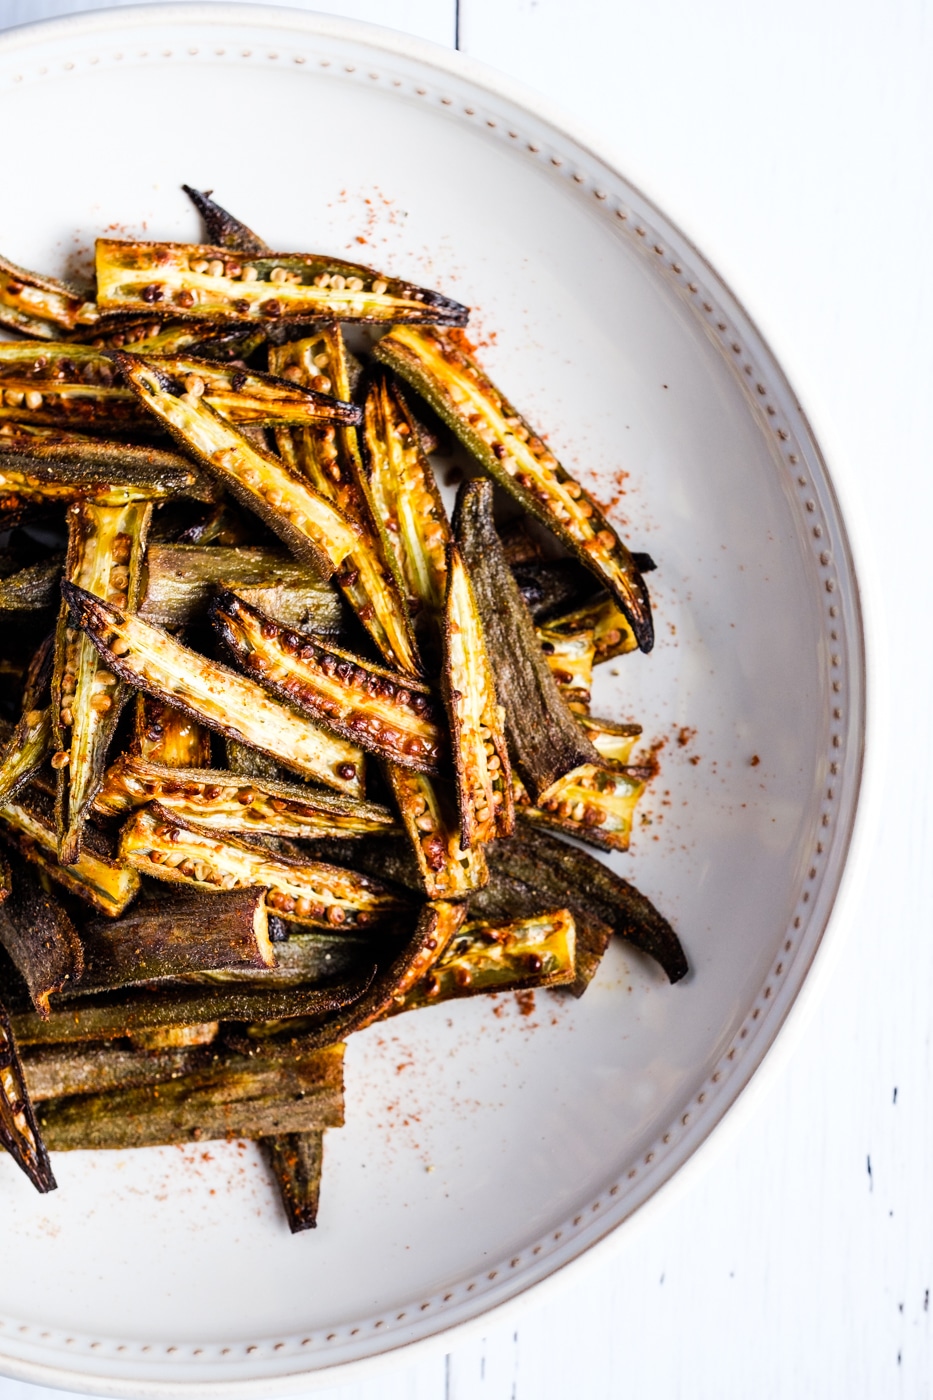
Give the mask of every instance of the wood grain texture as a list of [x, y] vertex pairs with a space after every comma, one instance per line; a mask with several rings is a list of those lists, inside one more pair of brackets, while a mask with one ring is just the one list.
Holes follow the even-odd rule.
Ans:
[[[821, 436], [848, 509], [871, 522], [869, 564], [892, 592], [874, 661], [890, 741], [884, 812], [875, 811], [870, 863], [830, 986], [780, 1076], [684, 1192], [591, 1268], [572, 1272], [562, 1296], [532, 1303], [512, 1321], [456, 1345], [449, 1359], [431, 1354], [363, 1381], [314, 1391], [320, 1400], [612, 1400], [624, 1393], [664, 1400], [765, 1400], [927, 1396], [931, 1371], [933, 1112], [930, 1053], [933, 941], [930, 937], [933, 757], [926, 711], [933, 667], [926, 644], [928, 583], [933, 295], [926, 238], [933, 214], [926, 139], [933, 72], [933, 25], [921, 0], [896, 0], [883, 11], [863, 0], [842, 7], [791, 0], [770, 9], [729, 0], [663, 0], [654, 6], [614, 5], [605, 0], [459, 0], [461, 48], [557, 100], [618, 149], [623, 168], [684, 226], [745, 301], [789, 371]], [[330, 0], [329, 9], [450, 43], [456, 14], [453, 0]], [[0, 5], [0, 25], [87, 7], [8, 0]], [[38, 1400], [58, 1393], [0, 1380], [0, 1400]]]

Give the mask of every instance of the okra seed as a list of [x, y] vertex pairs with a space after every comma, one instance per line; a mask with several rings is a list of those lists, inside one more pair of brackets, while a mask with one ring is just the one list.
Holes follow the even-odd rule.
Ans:
[[377, 279], [372, 284], [371, 290], [374, 295], [383, 295], [387, 290], [387, 283], [381, 279]]
[[332, 274], [330, 281], [331, 288], [335, 290], [344, 290], [346, 286], [346, 279], [340, 274]]
[[195, 259], [190, 264], [190, 270], [198, 275], [206, 273], [209, 265], [207, 260], [203, 259]]
[[315, 285], [321, 288], [327, 288], [330, 284], [330, 276], [325, 273], [317, 275], [313, 280]]
[[107, 595], [106, 601], [112, 606], [119, 608], [125, 608], [127, 604], [127, 594], [122, 591], [113, 591]]
[[219, 259], [214, 259], [209, 262], [207, 270], [210, 277], [219, 277], [224, 275], [225, 269], [223, 261]]
[[199, 376], [195, 374], [189, 374], [184, 381], [186, 392], [193, 398], [200, 398], [205, 392], [206, 386], [204, 380]]
[[345, 922], [346, 916], [346, 912], [340, 905], [332, 905], [328, 908], [327, 915], [328, 922], [339, 925]]
[[287, 367], [283, 372], [282, 377], [292, 382], [300, 383], [304, 377], [304, 373], [300, 365], [294, 364]]
[[116, 566], [111, 569], [109, 577], [109, 581], [112, 587], [118, 589], [124, 590], [128, 587], [129, 577], [128, 570], [123, 566]]
[[598, 543], [605, 549], [611, 549], [616, 545], [615, 537], [611, 531], [604, 529], [598, 532], [595, 538]]
[[143, 300], [150, 304], [161, 302], [164, 297], [164, 289], [159, 283], [154, 283], [148, 285], [142, 289], [141, 295]]
[[355, 763], [346, 762], [342, 763], [337, 766], [337, 776], [346, 781], [352, 781], [357, 775], [357, 767]]
[[280, 284], [286, 282], [288, 274], [284, 267], [278, 266], [272, 269], [270, 273], [269, 279], [271, 283]]
[[30, 390], [25, 393], [25, 406], [31, 410], [37, 410], [43, 405], [43, 397], [41, 393], [35, 390]]
[[32, 728], [39, 724], [43, 717], [44, 712], [40, 710], [31, 710], [25, 717], [26, 723], [28, 727]]
[[[182, 289], [175, 293], [174, 300], [175, 304], [185, 309], [191, 308], [194, 304], [196, 299], [193, 291], [189, 289]], [[145, 338], [145, 331], [139, 338], [141, 339]]]
[[105, 694], [98, 694], [93, 697], [91, 701], [91, 707], [95, 712], [103, 714], [110, 710], [112, 706], [112, 700], [110, 696]]
[[18, 407], [22, 406], [25, 396], [24, 391], [6, 390], [4, 394], [4, 400], [7, 405], [14, 407]]
[[114, 655], [119, 657], [127, 654], [131, 649], [129, 642], [121, 638], [117, 638], [112, 644], [110, 649]]
[[430, 813], [426, 812], [417, 818], [415, 824], [418, 830], [427, 833], [432, 832], [435, 828], [435, 824], [433, 816]]
[[241, 278], [244, 282], [250, 282], [258, 279], [258, 270], [253, 266], [248, 265], [243, 268]]
[[315, 366], [320, 369], [326, 369], [329, 367], [330, 359], [328, 354], [326, 352], [315, 355], [313, 358]]
[[280, 315], [282, 310], [281, 303], [275, 299], [271, 299], [261, 304], [260, 308], [263, 313], [271, 317], [276, 317]]
[[63, 727], [71, 727], [73, 724], [73, 713], [71, 709], [67, 707], [61, 710], [60, 715], [60, 722]]
[[225, 270], [225, 275], [235, 279], [240, 277], [242, 272], [242, 265], [234, 261], [226, 263]]
[[53, 769], [59, 770], [67, 766], [70, 760], [70, 754], [66, 751], [59, 751], [52, 755], [50, 762]]
[[347, 289], [353, 291], [359, 291], [363, 289], [363, 280], [357, 276], [351, 276], [346, 281]]

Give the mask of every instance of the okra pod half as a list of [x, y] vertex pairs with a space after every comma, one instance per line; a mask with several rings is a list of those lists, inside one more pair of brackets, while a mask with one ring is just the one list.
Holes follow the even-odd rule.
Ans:
[[599, 756], [565, 704], [543, 654], [532, 623], [506, 560], [492, 520], [492, 483], [476, 479], [460, 489], [454, 530], [470, 577], [496, 683], [497, 699], [505, 709], [509, 748], [514, 766], [533, 801], [537, 801], [560, 779], [585, 764], [599, 765]]
[[422, 772], [437, 772], [445, 749], [445, 735], [439, 723], [439, 710], [428, 688], [408, 677], [376, 666], [318, 638], [284, 628], [228, 592], [217, 598], [210, 609], [215, 627], [233, 657], [275, 695], [369, 752]]
[[563, 468], [542, 440], [500, 392], [475, 361], [447, 334], [428, 328], [397, 326], [375, 346], [375, 355], [413, 385], [456, 434], [482, 467], [586, 565], [612, 594], [630, 623], [641, 649], [648, 652], [654, 643], [649, 594], [634, 559], [595, 501]]
[[25, 1173], [38, 1191], [44, 1194], [56, 1189], [56, 1184], [41, 1131], [30, 1098], [10, 1019], [4, 1006], [0, 1001], [0, 1146], [6, 1149]]
[[410, 847], [417, 874], [411, 887], [419, 888], [432, 900], [461, 900], [486, 883], [488, 876], [483, 845], [463, 848], [461, 825], [456, 790], [447, 779], [433, 777], [388, 763], [385, 770]]
[[231, 739], [255, 747], [295, 771], [353, 796], [363, 791], [363, 755], [355, 746], [315, 725], [294, 710], [273, 700], [259, 685], [183, 646], [167, 633], [65, 582], [62, 589], [71, 609], [73, 625], [82, 628], [92, 640], [106, 666], [130, 684]]
[[0, 324], [30, 336], [53, 339], [80, 326], [94, 324], [99, 314], [95, 303], [76, 289], [64, 283], [24, 269], [0, 256]]
[[219, 1049], [189, 1074], [160, 1084], [43, 1101], [37, 1115], [50, 1151], [115, 1149], [236, 1138], [261, 1138], [280, 1132], [307, 1132], [342, 1126], [344, 1121], [343, 1046], [334, 1046], [322, 1051], [258, 1060]]
[[[410, 615], [403, 599], [400, 576], [362, 464], [358, 428], [353, 425], [335, 424], [316, 429], [279, 428], [276, 432], [277, 448], [285, 461], [356, 524], [361, 531], [358, 545], [347, 557], [337, 577], [345, 596], [379, 649], [386, 662], [414, 675], [421, 674]], [[350, 359], [339, 325], [321, 328], [314, 336], [270, 349], [270, 370], [297, 384], [348, 399], [352, 393]]]
[[528, 918], [504, 923], [482, 920], [472, 920], [464, 924], [430, 970], [398, 997], [386, 1014], [390, 1015], [476, 994], [566, 986], [575, 980], [576, 926], [569, 909], [559, 909]]
[[121, 816], [154, 800], [181, 818], [218, 830], [243, 834], [272, 835], [308, 840], [325, 836], [352, 837], [389, 831], [395, 827], [394, 815], [386, 808], [366, 801], [309, 787], [282, 783], [259, 777], [248, 778], [222, 770], [180, 768], [149, 762], [131, 755], [123, 755], [109, 768], [94, 808], [104, 816]]
[[50, 995], [76, 985], [84, 972], [84, 955], [81, 940], [67, 912], [28, 864], [22, 863], [15, 868], [10, 896], [0, 908], [0, 940], [27, 986], [33, 1005], [40, 1016], [48, 1016]]
[[298, 1133], [287, 1133], [263, 1139], [262, 1146], [281, 1193], [282, 1201], [291, 1232], [295, 1233], [316, 1227], [323, 1165], [324, 1131], [307, 1131]]
[[512, 832], [514, 821], [510, 765], [504, 732], [504, 711], [498, 702], [482, 626], [471, 584], [458, 549], [452, 544], [448, 547], [447, 584], [443, 616], [443, 693], [450, 725], [461, 822], [461, 844], [466, 850]]
[[[107, 750], [128, 692], [116, 674], [101, 663], [90, 637], [69, 623], [69, 608], [63, 601], [58, 626], [52, 693], [53, 766], [58, 772], [57, 819], [60, 835], [59, 858], [63, 865], [74, 864], [80, 851], [84, 824], [103, 776]], [[65, 573], [68, 582], [123, 609], [135, 610], [140, 590], [140, 568], [152, 512], [149, 502], [111, 508], [83, 501], [68, 508], [69, 542]]]
[[330, 424], [355, 425], [361, 421], [361, 412], [354, 404], [297, 384], [294, 380], [227, 365], [214, 360], [184, 355], [150, 355], [146, 359], [162, 373], [176, 380], [178, 388], [194, 398], [203, 397], [209, 405], [230, 422], [258, 426], [288, 425], [297, 428]]
[[637, 649], [638, 645], [632, 628], [613, 597], [603, 593], [588, 603], [560, 616], [549, 619], [545, 626], [565, 635], [592, 630], [594, 650], [594, 664], [599, 664]]
[[628, 850], [636, 805], [644, 790], [644, 781], [626, 772], [601, 766], [585, 765], [557, 783], [534, 806], [520, 783], [515, 794], [516, 813], [523, 822], [549, 827], [604, 850]]
[[141, 314], [156, 312], [183, 318], [256, 320], [268, 326], [283, 321], [337, 320], [376, 323], [411, 322], [463, 326], [469, 314], [466, 308], [440, 294], [382, 274], [364, 266], [313, 254], [242, 254], [217, 246], [99, 239], [96, 246], [97, 310]]
[[190, 821], [185, 822], [156, 802], [134, 814], [122, 831], [119, 854], [131, 867], [157, 879], [182, 883], [207, 891], [262, 887], [267, 890], [266, 903], [270, 911], [284, 920], [351, 931], [386, 922], [406, 906], [404, 899], [376, 880], [324, 862], [293, 859], [270, 851], [265, 847]]
[[[145, 561], [143, 594], [138, 608], [141, 617], [162, 627], [183, 627], [203, 619], [218, 588], [230, 588], [279, 622], [315, 633], [339, 632], [346, 614], [336, 589], [282, 550], [214, 545], [154, 544], [149, 545]], [[0, 607], [4, 588], [11, 580], [0, 582]]]
[[261, 451], [199, 397], [178, 391], [177, 382], [145, 360], [117, 352], [114, 357], [126, 379], [146, 407], [162, 422], [184, 449], [215, 474], [237, 499], [260, 516], [299, 556], [306, 558], [324, 578], [332, 574], [354, 548], [359, 536], [358, 528], [271, 454]]
[[12, 419], [19, 423], [107, 433], [112, 436], [151, 426], [132, 392], [115, 383], [114, 365], [94, 347], [56, 342], [39, 341], [0, 343], [0, 419]]
[[80, 434], [19, 424], [0, 423], [0, 491], [15, 493], [39, 503], [91, 498], [103, 504], [121, 504], [131, 501], [159, 501], [179, 496], [213, 503], [220, 493], [213, 479], [175, 451], [129, 443], [104, 441]]
[[18, 800], [5, 802], [0, 808], [0, 824], [6, 837], [26, 859], [36, 864], [53, 880], [109, 917], [116, 917], [126, 909], [139, 891], [140, 883], [136, 872], [111, 857], [106, 842], [99, 832], [89, 830], [76, 863], [61, 865], [58, 858], [58, 836], [51, 805], [42, 794], [31, 789]]

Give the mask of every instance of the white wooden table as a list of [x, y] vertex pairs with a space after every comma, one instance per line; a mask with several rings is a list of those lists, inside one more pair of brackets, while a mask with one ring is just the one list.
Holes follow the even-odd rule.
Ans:
[[[933, 1098], [929, 1065], [933, 986], [930, 691], [933, 352], [932, 185], [933, 12], [924, 1], [786, 0], [778, 7], [733, 0], [656, 0], [651, 6], [616, 0], [329, 0], [333, 13], [392, 26], [462, 50], [543, 91], [616, 145], [624, 170], [691, 234], [747, 304], [789, 372], [822, 440], [878, 587], [888, 590], [874, 659], [887, 746], [884, 812], [876, 811], [861, 889], [832, 978], [811, 1020], [768, 1084], [686, 1186], [600, 1258], [572, 1269], [560, 1294], [531, 1300], [484, 1336], [456, 1339], [451, 1353], [414, 1354], [365, 1381], [316, 1392], [334, 1400], [606, 1400], [626, 1394], [663, 1399], [927, 1397], [932, 1391], [930, 1293], [933, 1288]], [[76, 0], [0, 0], [0, 27], [95, 7]], [[0, 1379], [0, 1400], [37, 1400], [59, 1394]]]

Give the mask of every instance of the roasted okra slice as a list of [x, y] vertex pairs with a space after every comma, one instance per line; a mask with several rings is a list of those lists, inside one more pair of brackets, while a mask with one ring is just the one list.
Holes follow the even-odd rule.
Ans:
[[649, 594], [634, 559], [594, 500], [562, 467], [541, 439], [451, 335], [428, 328], [397, 326], [375, 346], [375, 355], [413, 385], [449, 425], [482, 467], [531, 514], [543, 522], [602, 582], [613, 595], [629, 621], [642, 650], [649, 651], [654, 643]]
[[[67, 604], [63, 602], [58, 626], [52, 696], [53, 767], [58, 773], [57, 818], [60, 835], [59, 858], [63, 865], [74, 864], [80, 850], [84, 823], [103, 777], [107, 751], [128, 692], [117, 676], [101, 663], [96, 649], [86, 634], [69, 623]], [[65, 573], [69, 582], [122, 608], [135, 609], [140, 589], [140, 566], [153, 507], [146, 502], [115, 508], [82, 501], [68, 508], [69, 544]]]
[[45, 1143], [32, 1105], [10, 1019], [4, 1005], [0, 1001], [0, 1145], [11, 1155], [39, 1192], [44, 1194], [56, 1189], [56, 1182], [51, 1168]]
[[163, 355], [188, 354], [219, 361], [240, 359], [247, 360], [266, 340], [266, 329], [255, 324], [231, 322], [161, 321], [147, 317], [139, 319], [117, 316], [103, 319], [90, 330], [75, 335], [72, 340], [90, 344], [95, 350], [124, 349], [143, 355]]
[[492, 483], [478, 479], [461, 487], [454, 530], [468, 569], [494, 675], [498, 700], [505, 709], [509, 749], [513, 764], [534, 802], [560, 779], [585, 764], [599, 765], [599, 756], [568, 709], [542, 652], [531, 620], [505, 558], [492, 519]]
[[114, 383], [115, 374], [113, 364], [97, 348], [67, 343], [37, 341], [0, 343], [0, 418], [26, 424], [103, 432], [113, 436], [151, 426], [131, 391]]
[[212, 477], [176, 452], [155, 447], [96, 439], [86, 435], [18, 423], [0, 423], [0, 491], [17, 494], [37, 502], [73, 501], [87, 496], [104, 504], [121, 504], [135, 500], [158, 501], [180, 496], [213, 503], [220, 493]]
[[50, 1151], [118, 1149], [235, 1138], [256, 1139], [280, 1132], [315, 1131], [344, 1123], [343, 1046], [335, 1045], [327, 1050], [260, 1061], [218, 1049], [187, 1075], [160, 1084], [43, 1101], [37, 1115]]
[[[363, 470], [357, 426], [334, 424], [320, 428], [294, 429], [284, 426], [276, 431], [277, 446], [282, 458], [359, 527], [361, 534], [357, 547], [348, 555], [337, 577], [345, 596], [387, 662], [414, 675], [421, 674], [410, 616], [402, 597], [401, 582], [388, 538], [376, 511], [367, 475]], [[290, 381], [321, 392], [333, 393], [343, 401], [352, 395], [350, 358], [339, 325], [323, 327], [314, 336], [269, 349], [270, 371]]]
[[602, 594], [589, 603], [561, 616], [549, 619], [545, 626], [566, 635], [591, 630], [593, 635], [594, 655], [594, 664], [598, 664], [635, 650], [639, 647], [629, 623], [616, 602], [610, 595]]
[[569, 709], [577, 714], [588, 712], [591, 698], [593, 668], [595, 657], [595, 640], [593, 629], [573, 627], [565, 623], [540, 625], [536, 630], [542, 652]]
[[0, 940], [26, 984], [34, 1007], [41, 1016], [49, 1016], [49, 995], [76, 984], [81, 978], [84, 968], [84, 956], [81, 940], [66, 910], [47, 889], [31, 867], [22, 862], [15, 869], [10, 896], [0, 908]]
[[[643, 732], [640, 725], [617, 722], [587, 715], [579, 715], [578, 721], [598, 752], [604, 765], [610, 768], [629, 768], [633, 747]], [[647, 770], [643, 767], [636, 767], [633, 771], [633, 776], [646, 777]]]
[[258, 684], [186, 648], [171, 635], [65, 582], [62, 589], [71, 610], [72, 624], [87, 632], [108, 668], [132, 685], [233, 740], [255, 747], [294, 771], [354, 796], [363, 794], [363, 755], [357, 747], [317, 726], [291, 708], [275, 701]]
[[283, 628], [228, 592], [216, 599], [211, 608], [214, 625], [231, 654], [272, 693], [367, 751], [418, 771], [437, 773], [445, 747], [445, 734], [439, 722], [439, 710], [428, 688], [406, 676], [377, 667], [318, 638]]
[[214, 360], [182, 355], [158, 355], [148, 352], [147, 359], [161, 372], [176, 379], [187, 395], [201, 398], [230, 422], [260, 426], [288, 425], [296, 428], [329, 424], [356, 425], [361, 421], [361, 412], [355, 405], [298, 384], [294, 380], [227, 365]]
[[177, 392], [177, 383], [147, 361], [121, 353], [114, 354], [123, 374], [145, 405], [189, 451], [245, 505], [257, 513], [297, 554], [308, 559], [324, 578], [336, 570], [357, 544], [359, 529], [275, 457], [257, 448], [199, 397]]
[[26, 859], [38, 864], [45, 873], [71, 893], [91, 904], [109, 917], [116, 917], [126, 909], [138, 892], [140, 884], [138, 874], [124, 864], [111, 858], [99, 833], [88, 834], [77, 861], [73, 865], [63, 866], [58, 861], [58, 837], [53, 815], [42, 794], [31, 790], [20, 799], [0, 805], [0, 819], [7, 837]]
[[47, 705], [42, 708], [31, 708], [24, 711], [12, 735], [4, 747], [0, 764], [0, 803], [11, 800], [32, 780], [47, 758], [52, 747], [52, 709]]
[[121, 832], [120, 857], [139, 871], [159, 879], [186, 883], [207, 891], [261, 886], [267, 889], [266, 902], [269, 910], [285, 920], [332, 928], [361, 929], [385, 921], [407, 906], [404, 900], [379, 882], [349, 870], [320, 862], [295, 860], [239, 838], [192, 822], [181, 822], [176, 814], [156, 803], [135, 813]]
[[94, 302], [76, 289], [64, 283], [24, 269], [0, 256], [0, 324], [34, 337], [53, 339], [80, 326], [93, 324], [98, 318], [99, 312]]
[[461, 826], [455, 791], [448, 780], [415, 772], [390, 763], [385, 770], [419, 872], [421, 888], [431, 900], [461, 900], [484, 885], [488, 876], [483, 846], [466, 849], [461, 846]]
[[576, 928], [573, 916], [567, 908], [505, 923], [483, 920], [470, 920], [457, 932], [430, 971], [399, 996], [386, 1014], [412, 1010], [475, 994], [566, 986], [573, 982], [575, 975]]
[[447, 548], [452, 539], [449, 522], [432, 471], [421, 448], [418, 433], [400, 393], [384, 373], [376, 373], [369, 382], [364, 407], [363, 445], [372, 496], [377, 514], [395, 556], [397, 569], [406, 590], [408, 607], [420, 631], [427, 631], [430, 640], [435, 640], [444, 601], [447, 577]]
[[517, 779], [515, 797], [516, 813], [523, 821], [551, 828], [606, 850], [628, 850], [636, 805], [644, 790], [644, 781], [628, 773], [599, 766], [585, 765], [557, 783], [533, 805]]
[[287, 1133], [264, 1139], [261, 1144], [280, 1191], [284, 1209], [292, 1234], [316, 1227], [323, 1165], [324, 1131], [313, 1131], [300, 1133]]
[[327, 836], [352, 837], [389, 831], [396, 827], [393, 815], [387, 808], [355, 798], [257, 777], [245, 778], [231, 771], [170, 767], [124, 754], [109, 768], [94, 809], [105, 816], [121, 816], [154, 800], [180, 817], [221, 831], [273, 835], [306, 840]]
[[429, 323], [458, 326], [467, 323], [468, 309], [440, 294], [379, 273], [365, 266], [313, 254], [242, 254], [222, 247], [99, 239], [96, 246], [97, 304], [99, 312], [158, 313], [184, 318], [257, 320], [269, 326], [281, 321], [337, 320], [377, 323]]
[[201, 191], [183, 183], [182, 188], [197, 209], [203, 220], [208, 244], [244, 254], [261, 254], [268, 251], [268, 245], [246, 225], [237, 219], [211, 198], [212, 191]]
[[461, 822], [461, 843], [465, 850], [511, 833], [514, 823], [510, 765], [504, 733], [504, 712], [497, 702], [495, 685], [484, 641], [483, 630], [470, 581], [458, 549], [452, 543], [448, 550], [447, 587], [443, 618], [443, 695], [450, 725]]

